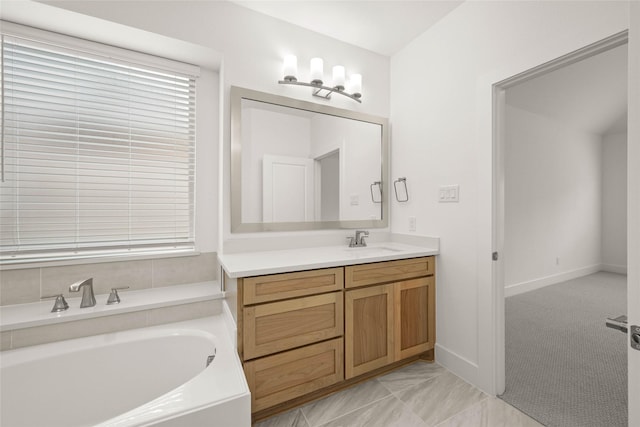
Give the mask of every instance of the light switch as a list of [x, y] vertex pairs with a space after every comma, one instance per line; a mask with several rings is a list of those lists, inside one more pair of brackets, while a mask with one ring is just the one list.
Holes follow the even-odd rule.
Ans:
[[459, 185], [447, 185], [439, 187], [438, 200], [441, 203], [451, 203], [451, 202], [455, 203], [459, 202]]

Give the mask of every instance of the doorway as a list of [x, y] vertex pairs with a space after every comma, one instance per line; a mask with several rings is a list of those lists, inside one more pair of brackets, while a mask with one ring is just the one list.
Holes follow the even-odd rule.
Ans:
[[[559, 77], [584, 66], [595, 67], [594, 62], [608, 63], [616, 55], [626, 57], [627, 33], [622, 33], [494, 85], [495, 148], [494, 189], [496, 196], [494, 210], [494, 238], [500, 257], [495, 266], [494, 284], [497, 298], [497, 394], [512, 390], [515, 384], [509, 384], [505, 371], [506, 339], [505, 324], [510, 321], [505, 310], [506, 297], [518, 315], [537, 304], [534, 311], [542, 318], [552, 318], [551, 305], [562, 298], [569, 298], [564, 305], [560, 302], [556, 308], [560, 311], [571, 306], [569, 293], [550, 297], [549, 304], [537, 302], [523, 305], [511, 304], [522, 295], [532, 295], [539, 290], [562, 289], [558, 283], [585, 277], [602, 270], [614, 275], [626, 272], [626, 240], [620, 244], [619, 238], [610, 238], [617, 232], [626, 239], [626, 225], [614, 216], [622, 209], [626, 214], [626, 186], [620, 189], [625, 207], [612, 209], [611, 197], [617, 187], [611, 182], [621, 178], [615, 167], [621, 152], [626, 154], [626, 135], [623, 146], [618, 135], [626, 131], [626, 123], [616, 122], [614, 107], [602, 110], [613, 113], [611, 117], [588, 117], [588, 111], [598, 111], [589, 102], [607, 103], [605, 96], [588, 97], [571, 106], [562, 103], [587, 95], [587, 90], [563, 97], [568, 90]], [[568, 320], [556, 320], [556, 324], [537, 326], [530, 321], [522, 322], [522, 337], [535, 338], [542, 329], [558, 333], [556, 347], [564, 345], [568, 352], [572, 336]], [[549, 351], [540, 346], [540, 353], [531, 358], [525, 366], [545, 361]], [[531, 377], [538, 378], [552, 372], [558, 363], [553, 362]], [[578, 83], [589, 84], [585, 73], [577, 73], [570, 82], [574, 86]], [[626, 381], [626, 353], [625, 338], [616, 336], [621, 342], [619, 351], [624, 352]], [[579, 357], [569, 356], [567, 366], [580, 364]], [[623, 313], [612, 312], [595, 321], [604, 328], [605, 317]], [[559, 391], [555, 402], [560, 402], [559, 396], [574, 392], [569, 388]], [[559, 421], [533, 417], [553, 425], [564, 425]], [[620, 287], [626, 299], [626, 277]], [[616, 79], [624, 84], [623, 93], [627, 93], [625, 77]], [[580, 293], [587, 285], [573, 283]], [[524, 399], [530, 403], [537, 397], [530, 395]], [[542, 395], [553, 395], [547, 386]], [[616, 243], [625, 250], [616, 252]], [[626, 399], [626, 383], [621, 385]], [[562, 367], [558, 375], [568, 373]], [[519, 145], [513, 144], [513, 138], [518, 138]], [[626, 183], [626, 170], [621, 180]]]

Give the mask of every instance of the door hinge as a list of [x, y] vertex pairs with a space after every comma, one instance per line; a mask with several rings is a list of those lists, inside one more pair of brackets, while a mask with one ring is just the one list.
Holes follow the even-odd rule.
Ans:
[[497, 261], [499, 257], [498, 254], [498, 252], [493, 252], [492, 255], [492, 259], [493, 261]]

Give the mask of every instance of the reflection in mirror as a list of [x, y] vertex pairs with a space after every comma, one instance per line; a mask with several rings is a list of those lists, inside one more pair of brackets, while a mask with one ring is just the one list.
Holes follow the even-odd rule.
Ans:
[[375, 182], [386, 182], [386, 169], [387, 135], [386, 120], [354, 112], [233, 87], [232, 94], [232, 232], [280, 230], [296, 230], [330, 228], [385, 227], [387, 223], [387, 207], [385, 191], [378, 192], [374, 199], [371, 187]]

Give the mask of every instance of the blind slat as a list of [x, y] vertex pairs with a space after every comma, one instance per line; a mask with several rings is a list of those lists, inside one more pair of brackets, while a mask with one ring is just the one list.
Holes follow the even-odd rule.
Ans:
[[129, 65], [66, 48], [61, 49], [13, 37], [2, 38], [2, 145], [4, 156], [3, 173], [5, 180], [0, 187], [0, 260], [75, 257], [104, 252], [181, 249], [193, 247], [194, 236], [195, 140], [195, 78], [134, 64]]

